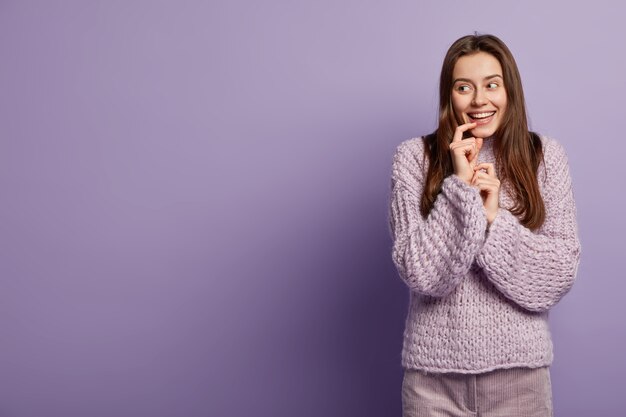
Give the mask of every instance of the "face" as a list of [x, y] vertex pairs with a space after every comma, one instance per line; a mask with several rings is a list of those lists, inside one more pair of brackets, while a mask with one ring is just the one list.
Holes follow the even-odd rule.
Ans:
[[506, 93], [501, 65], [493, 55], [482, 51], [477, 53], [463, 56], [457, 60], [453, 71], [452, 104], [456, 115], [463, 123], [476, 122], [477, 126], [471, 130], [472, 136], [484, 138], [492, 136], [502, 121], [507, 103]]

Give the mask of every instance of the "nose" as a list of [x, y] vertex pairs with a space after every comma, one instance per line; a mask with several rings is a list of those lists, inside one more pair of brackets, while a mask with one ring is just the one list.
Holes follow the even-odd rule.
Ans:
[[473, 100], [473, 105], [478, 106], [479, 106], [483, 105], [487, 103], [487, 100], [484, 94], [481, 89], [477, 89], [476, 88]]

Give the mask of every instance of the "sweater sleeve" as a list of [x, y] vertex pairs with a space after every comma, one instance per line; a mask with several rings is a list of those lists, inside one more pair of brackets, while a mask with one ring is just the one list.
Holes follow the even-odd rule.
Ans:
[[469, 186], [456, 175], [450, 175], [443, 181], [441, 190], [429, 215], [424, 219], [419, 209], [425, 178], [425, 169], [422, 162], [424, 141], [420, 138], [406, 141], [398, 146], [393, 159], [389, 213], [389, 226], [393, 242], [392, 249], [392, 258], [401, 278], [411, 290], [434, 297], [443, 297], [452, 292], [469, 270], [485, 238], [486, 218], [478, 189]]
[[507, 297], [525, 309], [537, 312], [545, 311], [557, 303], [572, 287], [579, 263], [581, 246], [579, 240], [576, 219], [576, 212], [567, 157], [561, 145], [553, 139], [547, 139], [544, 149], [544, 169], [539, 171], [539, 181], [545, 176], [542, 193], [546, 212], [545, 222], [535, 233], [523, 226], [510, 211], [500, 208], [496, 217], [490, 226], [483, 246], [477, 257], [477, 262], [486, 274], [487, 278]]

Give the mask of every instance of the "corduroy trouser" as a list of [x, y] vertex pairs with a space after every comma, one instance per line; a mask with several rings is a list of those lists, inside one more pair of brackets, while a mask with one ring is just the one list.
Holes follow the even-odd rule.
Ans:
[[467, 416], [478, 417], [553, 417], [551, 380], [549, 366], [538, 368], [521, 368], [499, 369], [482, 374], [433, 373], [405, 368], [402, 386], [402, 397], [403, 417], [463, 417]]

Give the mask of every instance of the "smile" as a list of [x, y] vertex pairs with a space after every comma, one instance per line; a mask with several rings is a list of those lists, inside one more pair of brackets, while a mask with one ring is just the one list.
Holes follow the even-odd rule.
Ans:
[[491, 112], [477, 113], [468, 113], [468, 116], [472, 119], [476, 120], [485, 119], [495, 114], [495, 111]]

